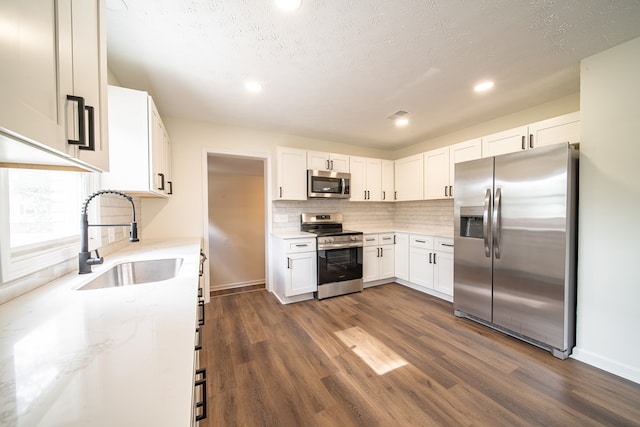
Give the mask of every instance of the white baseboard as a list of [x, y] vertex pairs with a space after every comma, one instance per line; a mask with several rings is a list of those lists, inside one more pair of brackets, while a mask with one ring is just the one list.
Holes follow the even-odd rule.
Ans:
[[265, 284], [265, 280], [263, 279], [256, 280], [240, 282], [224, 284], [212, 286], [210, 287], [210, 291], [222, 290], [227, 289], [231, 289], [249, 286]]
[[603, 370], [634, 382], [640, 384], [640, 368], [624, 364], [617, 361], [575, 346], [570, 357]]

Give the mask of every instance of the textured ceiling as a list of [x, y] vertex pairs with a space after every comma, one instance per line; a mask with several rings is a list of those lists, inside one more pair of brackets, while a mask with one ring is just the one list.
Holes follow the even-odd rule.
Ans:
[[[318, 0], [304, 0], [302, 9], [291, 13], [282, 12], [269, 0], [125, 0], [127, 8], [107, 11], [109, 67], [123, 86], [147, 90], [153, 95], [162, 115], [173, 116], [275, 131], [385, 149], [394, 149], [571, 94], [579, 90], [579, 60], [640, 35], [640, 0]], [[398, 129], [387, 117], [399, 110], [409, 111], [410, 126]], [[496, 87], [490, 93], [474, 94], [471, 86], [485, 78], [495, 79]], [[259, 94], [248, 94], [243, 85], [249, 78], [260, 81], [265, 89]]]

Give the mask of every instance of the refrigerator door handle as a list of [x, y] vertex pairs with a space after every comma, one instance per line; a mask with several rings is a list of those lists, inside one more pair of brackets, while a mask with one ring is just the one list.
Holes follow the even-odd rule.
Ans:
[[493, 239], [495, 258], [500, 260], [501, 254], [500, 242], [501, 240], [501, 188], [497, 188], [495, 196], [493, 214]]
[[487, 189], [485, 195], [483, 206], [483, 224], [482, 231], [484, 243], [484, 247], [485, 257], [490, 257], [491, 255], [490, 243], [491, 209], [491, 189]]

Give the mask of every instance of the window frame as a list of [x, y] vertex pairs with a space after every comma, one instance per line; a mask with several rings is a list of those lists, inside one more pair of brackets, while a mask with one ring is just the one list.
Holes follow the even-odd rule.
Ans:
[[[0, 276], [3, 284], [35, 273], [39, 271], [70, 260], [77, 256], [80, 249], [80, 214], [81, 206], [77, 206], [78, 218], [78, 233], [74, 236], [43, 241], [26, 245], [11, 249], [10, 244], [10, 223], [8, 169], [0, 167]], [[81, 172], [81, 200], [83, 200], [97, 188], [98, 180], [93, 173]], [[93, 233], [90, 228], [92, 246], [100, 246], [100, 233]], [[94, 206], [93, 212], [89, 214], [89, 220], [94, 223], [98, 220], [99, 206]]]

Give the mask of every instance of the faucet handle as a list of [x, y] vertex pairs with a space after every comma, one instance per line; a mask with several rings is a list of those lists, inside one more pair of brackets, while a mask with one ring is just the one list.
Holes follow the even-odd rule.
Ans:
[[104, 260], [102, 257], [101, 258], [97, 249], [95, 251], [96, 256], [95, 258], [91, 258], [87, 260], [87, 264], [92, 265], [103, 264]]

